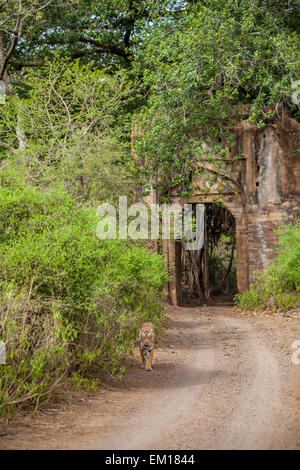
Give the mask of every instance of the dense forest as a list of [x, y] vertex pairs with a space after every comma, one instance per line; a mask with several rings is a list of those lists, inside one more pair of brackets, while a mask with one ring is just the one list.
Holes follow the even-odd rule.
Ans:
[[[12, 413], [18, 407], [39, 407], [65, 385], [93, 390], [106, 373], [122, 378], [124, 372], [123, 355], [132, 350], [137, 331], [143, 321], [153, 321], [159, 331], [165, 323], [161, 291], [168, 276], [162, 255], [150, 249], [144, 240], [99, 240], [96, 235], [96, 208], [103, 202], [117, 203], [119, 196], [126, 195], [129, 201], [135, 201], [150, 189], [154, 175], [161, 202], [169, 202], [172, 188], [179, 187], [183, 198], [192, 191], [191, 176], [199, 162], [213, 162], [216, 153], [221, 156], [217, 165], [218, 176], [228, 179], [223, 161], [231, 158], [229, 147], [233, 138], [228, 129], [236, 118], [234, 108], [251, 104], [250, 122], [262, 128], [280, 106], [286, 106], [293, 118], [300, 121], [297, 91], [293, 86], [299, 79], [300, 5], [298, 0], [49, 0], [0, 0], [0, 339], [6, 343], [8, 363], [0, 366], [0, 414]], [[247, 292], [236, 296], [240, 308], [265, 308], [278, 293], [274, 307], [292, 308], [300, 304], [300, 225], [281, 228], [278, 258]], [[138, 129], [139, 135], [132, 152], [132, 129]], [[208, 187], [216, 181], [216, 174], [208, 173], [206, 177]], [[202, 142], [210, 143], [210, 153]]]

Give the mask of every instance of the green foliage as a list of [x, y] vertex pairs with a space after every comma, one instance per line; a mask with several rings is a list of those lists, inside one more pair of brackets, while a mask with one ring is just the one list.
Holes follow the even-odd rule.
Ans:
[[[108, 67], [112, 69], [119, 67], [128, 67], [132, 60], [132, 53], [129, 49], [140, 44], [141, 35], [148, 23], [167, 16], [173, 17], [179, 15], [182, 8], [187, 8], [185, 0], [58, 0], [22, 0], [22, 18], [26, 18], [21, 37], [14, 52], [14, 58], [9, 69], [14, 70], [23, 65], [35, 65], [50, 57], [59, 50], [61, 56], [66, 55], [72, 59], [79, 58], [84, 62], [95, 61], [98, 68]], [[19, 4], [18, 0], [5, 0], [4, 11], [0, 13], [3, 17], [5, 40], [8, 50], [9, 40], [15, 27]], [[39, 9], [43, 5], [47, 5], [43, 10]]]
[[299, 224], [283, 226], [278, 230], [279, 242], [278, 255], [277, 259], [272, 266], [270, 270], [271, 274], [277, 275], [281, 286], [288, 291], [300, 292], [300, 222]]
[[[232, 246], [235, 242], [231, 235], [222, 234], [219, 239], [217, 244], [212, 246], [209, 251], [208, 265], [209, 269], [209, 282], [212, 287], [220, 287], [224, 282], [228, 268], [231, 256]], [[227, 283], [227, 290], [236, 291], [236, 256], [233, 256], [232, 265], [228, 276]]]
[[[159, 329], [165, 319], [158, 301], [165, 276], [163, 258], [150, 252], [139, 242], [98, 240], [95, 235], [97, 220], [93, 208], [100, 202], [115, 202], [120, 194], [131, 196], [137, 189], [137, 173], [130, 153], [131, 115], [136, 111], [133, 121], [141, 131], [134, 150], [142, 159], [141, 177], [144, 191], [154, 175], [162, 201], [169, 199], [170, 188], [180, 185], [183, 198], [191, 191], [191, 171], [205, 176], [207, 192], [219, 184], [217, 175], [232, 183], [235, 191], [241, 190], [231, 178], [227, 163], [232, 159], [230, 150], [235, 144], [229, 129], [236, 121], [241, 105], [251, 109], [249, 120], [262, 128], [273, 116], [277, 103], [287, 104], [297, 118], [297, 107], [291, 103], [291, 82], [299, 72], [299, 2], [271, 0], [208, 0], [202, 1], [142, 0], [29, 0], [6, 0], [1, 13], [0, 64], [11, 49], [7, 70], [0, 69], [9, 95], [0, 110], [0, 306], [1, 320], [0, 339], [7, 341], [9, 363], [0, 369], [0, 412], [14, 411], [14, 405], [38, 406], [67, 381], [77, 388], [95, 389], [104, 372], [123, 377], [122, 355], [131, 350], [137, 329], [143, 321], [151, 320]], [[299, 298], [299, 228], [289, 228], [281, 233], [278, 259], [247, 293], [237, 297], [240, 306], [260, 306], [269, 303], [286, 308], [296, 304]], [[214, 172], [207, 171], [207, 164], [214, 165]]]
[[1, 340], [6, 341], [7, 355], [7, 365], [0, 365], [0, 416], [15, 410], [15, 405], [21, 405], [27, 407], [45, 402], [67, 379], [66, 375], [73, 359], [68, 344], [75, 336], [75, 332], [62, 317], [54, 301], [48, 303], [49, 312], [44, 311], [44, 306], [42, 302], [36, 299], [28, 299], [28, 293], [23, 291], [18, 293], [9, 286], [1, 290], [1, 300], [0, 307], [2, 323], [0, 333]]
[[139, 244], [117, 240], [100, 241], [95, 234], [97, 219], [93, 210], [80, 205], [61, 186], [43, 191], [15, 179], [3, 170], [0, 191], [0, 260], [1, 322], [0, 339], [7, 342], [8, 354], [8, 365], [1, 365], [0, 412], [13, 410], [13, 404], [36, 405], [48, 398], [58, 387], [69, 380], [77, 387], [86, 387], [93, 389], [105, 371], [122, 376], [124, 369], [122, 362], [123, 354], [131, 350], [138, 329], [143, 321], [153, 321], [159, 330], [164, 321], [164, 315], [158, 302], [165, 277], [164, 259]]
[[229, 148], [234, 146], [234, 140], [229, 130], [238, 118], [241, 105], [249, 106], [251, 122], [256, 122], [260, 128], [274, 116], [274, 109], [277, 103], [284, 103], [296, 112], [298, 108], [291, 102], [291, 83], [299, 71], [299, 33], [289, 18], [292, 10], [299, 19], [299, 4], [295, 2], [283, 2], [282, 11], [277, 2], [262, 2], [257, 0], [237, 1], [212, 1], [196, 2], [194, 9], [176, 22], [169, 18], [151, 25], [144, 38], [145, 47], [136, 54], [135, 66], [138, 73], [143, 74], [148, 96], [147, 104], [137, 117], [137, 122], [141, 129], [141, 138], [137, 144], [137, 151], [148, 163], [148, 176], [157, 172], [161, 193], [168, 195], [169, 189], [180, 184], [184, 192], [191, 190], [190, 177], [191, 170], [198, 166], [198, 171], [205, 173], [205, 163], [214, 163], [214, 173], [207, 171], [208, 190], [216, 180], [216, 173], [222, 176], [228, 183], [225, 160], [231, 160]]
[[[36, 158], [51, 161], [55, 150], [64, 146], [73, 134], [81, 132], [82, 137], [86, 135], [92, 130], [105, 135], [117, 121], [122, 110], [122, 100], [131, 93], [131, 86], [123, 73], [116, 73], [114, 78], [103, 71], [96, 70], [92, 65], [83, 65], [76, 61], [71, 62], [67, 59], [55, 57], [37, 70], [29, 70], [26, 75], [26, 83], [23, 89], [18, 90], [18, 96], [8, 97], [4, 105], [1, 109], [1, 137], [11, 151], [17, 139], [17, 123], [26, 140], [27, 154], [33, 153]], [[19, 122], [16, 122], [18, 114]]]
[[119, 194], [123, 194], [125, 181], [128, 196], [133, 191], [134, 175], [132, 168], [129, 140], [130, 130], [123, 101], [129, 102], [132, 86], [123, 73], [116, 73], [113, 77], [88, 65], [81, 65], [76, 61], [71, 63], [67, 60], [55, 58], [52, 62], [47, 62], [41, 69], [28, 71], [26, 83], [26, 93], [19, 96], [8, 97], [1, 109], [0, 124], [0, 158], [12, 164], [14, 160], [25, 165], [27, 177], [31, 182], [41, 186], [47, 186], [61, 182], [76, 199], [82, 201], [106, 201], [115, 200]]
[[280, 308], [287, 309], [295, 308], [300, 306], [300, 222], [299, 224], [282, 226], [277, 232], [279, 239], [278, 252], [278, 256], [266, 272], [258, 274], [256, 282], [250, 286], [250, 289], [244, 293], [235, 295], [235, 301], [238, 307], [242, 310], [248, 310], [253, 309], [262, 310], [267, 309], [276, 310]]

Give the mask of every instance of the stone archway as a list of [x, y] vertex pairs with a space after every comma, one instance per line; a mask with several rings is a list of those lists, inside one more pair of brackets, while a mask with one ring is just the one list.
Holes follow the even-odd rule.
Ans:
[[[241, 200], [240, 195], [229, 194], [227, 195], [223, 195], [221, 200], [224, 205], [231, 213], [235, 219], [237, 262], [237, 287], [240, 293], [247, 290], [249, 286], [248, 257], [248, 232], [247, 228], [248, 224], [246, 207]], [[204, 197], [196, 195], [189, 199], [189, 202], [197, 202], [205, 204], [215, 202], [215, 195], [208, 195]]]
[[[180, 196], [180, 191], [171, 194], [172, 200], [182, 205], [186, 203], [213, 203], [217, 200], [221, 201], [233, 214], [236, 224], [237, 274], [237, 283], [238, 291], [242, 292], [248, 289], [250, 283], [254, 281], [256, 272], [267, 269], [276, 255], [277, 242], [276, 229], [283, 223], [295, 221], [300, 214], [300, 156], [298, 151], [300, 147], [300, 124], [289, 116], [287, 110], [281, 109], [282, 115], [276, 117], [262, 128], [250, 123], [247, 119], [249, 115], [249, 108], [241, 109], [240, 118], [232, 129], [235, 136], [235, 145], [230, 151], [233, 158], [224, 161], [225, 171], [229, 176], [225, 182], [220, 178], [208, 188], [199, 176], [191, 178], [196, 188], [205, 188], [206, 192], [195, 189], [189, 198], [184, 200]], [[178, 244], [173, 240], [163, 240], [162, 249], [171, 278], [165, 287], [165, 295], [173, 304], [181, 304], [181, 294], [179, 282], [180, 264], [178, 260], [180, 252]], [[203, 162], [199, 162], [199, 168], [217, 174], [216, 168], [211, 164], [204, 166]], [[159, 202], [159, 196], [154, 190], [149, 198]], [[217, 160], [225, 160], [216, 156]]]
[[[249, 285], [248, 258], [248, 243], [247, 220], [247, 214], [245, 208], [240, 201], [238, 195], [228, 195], [222, 201], [224, 205], [231, 213], [235, 220], [236, 257], [236, 278], [238, 291], [242, 292], [248, 289]], [[171, 239], [163, 242], [162, 246], [164, 256], [167, 261], [170, 280], [166, 284], [164, 293], [166, 298], [173, 304], [178, 305], [182, 305], [181, 267], [181, 254], [182, 246], [180, 242]], [[194, 196], [184, 202], [189, 203], [214, 204], [215, 197], [211, 196], [201, 197]]]

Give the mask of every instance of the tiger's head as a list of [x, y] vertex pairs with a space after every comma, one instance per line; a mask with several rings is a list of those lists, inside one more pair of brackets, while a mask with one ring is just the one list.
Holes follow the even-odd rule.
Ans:
[[146, 332], [141, 334], [140, 340], [143, 347], [148, 348], [152, 345], [153, 337], [153, 332], [149, 331], [151, 332], [146, 333]]
[[139, 339], [141, 344], [141, 347], [144, 349], [150, 349], [153, 344], [155, 335], [153, 325], [151, 324], [144, 324], [141, 329], [140, 331], [140, 335]]

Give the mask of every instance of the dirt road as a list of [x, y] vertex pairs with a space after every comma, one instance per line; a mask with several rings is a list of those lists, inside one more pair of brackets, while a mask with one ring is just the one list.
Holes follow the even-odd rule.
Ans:
[[[119, 383], [111, 381], [101, 393], [80, 403], [73, 403], [70, 410], [48, 411], [17, 426], [11, 425], [6, 428], [7, 435], [3, 437], [1, 448], [102, 449], [300, 449], [300, 414], [299, 366], [290, 366], [290, 342], [278, 344], [270, 321], [269, 328], [260, 328], [257, 323], [229, 316], [230, 308], [217, 306], [201, 311], [197, 308], [169, 307], [169, 327], [165, 336], [159, 343], [155, 353], [154, 372], [147, 373], [139, 368], [140, 361], [137, 353], [128, 362], [128, 371], [123, 381]], [[299, 324], [296, 322], [295, 339], [300, 339]], [[292, 369], [294, 374], [292, 383], [289, 376]]]

